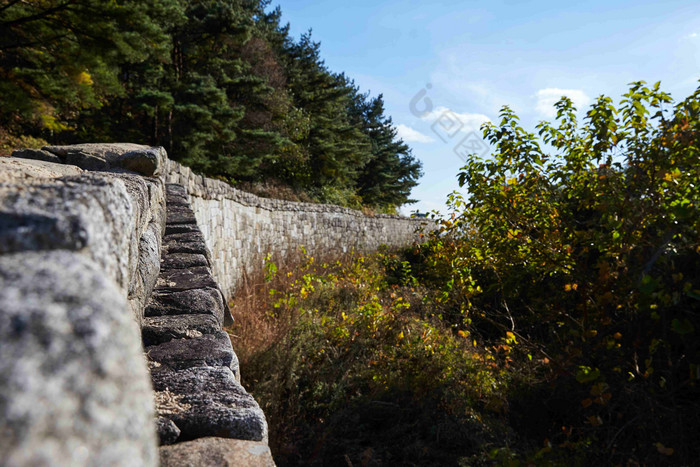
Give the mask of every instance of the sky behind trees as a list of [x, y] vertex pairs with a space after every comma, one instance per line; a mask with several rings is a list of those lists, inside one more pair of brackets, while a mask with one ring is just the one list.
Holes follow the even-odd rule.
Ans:
[[[348, 3], [305, 0], [282, 1], [282, 22], [290, 22], [292, 35], [297, 36], [311, 28], [314, 39], [321, 42], [322, 55], [330, 69], [343, 71], [365, 90], [383, 94], [387, 110], [403, 139], [413, 147], [415, 156], [422, 161], [425, 174], [411, 195], [420, 202], [404, 208], [404, 212], [438, 210], [444, 211], [445, 195], [457, 188], [456, 175], [463, 162], [453, 149], [485, 120], [496, 121], [501, 105], [509, 105], [521, 118], [526, 129], [533, 130], [536, 122], [553, 117], [552, 104], [565, 93], [583, 110], [600, 94], [607, 94], [617, 101], [633, 80], [662, 81], [662, 87], [680, 101], [696, 88], [700, 77], [700, 3], [689, 1], [535, 2], [505, 1], [483, 2], [357, 1]], [[418, 117], [409, 108], [412, 99], [423, 89], [433, 105], [432, 111]], [[456, 116], [463, 125], [459, 129], [449, 126]]]

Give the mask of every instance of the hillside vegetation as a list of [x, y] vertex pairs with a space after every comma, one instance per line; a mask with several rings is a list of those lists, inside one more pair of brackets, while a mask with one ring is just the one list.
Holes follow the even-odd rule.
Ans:
[[267, 0], [41, 0], [21, 1], [9, 0], [0, 4], [0, 154], [19, 146], [39, 146], [44, 142], [61, 143], [122, 141], [164, 146], [171, 157], [205, 174], [240, 183], [257, 192], [295, 199], [328, 202], [354, 207], [369, 206], [388, 212], [407, 202], [420, 174], [420, 164], [397, 136], [390, 117], [384, 114], [383, 97], [361, 92], [349, 77], [327, 69], [310, 32], [297, 39], [290, 37], [288, 26], [280, 24], [280, 8], [269, 10]]
[[243, 359], [244, 381], [264, 407], [271, 426], [270, 442], [279, 465], [694, 465], [700, 455], [697, 435], [700, 431], [700, 258], [699, 163], [700, 89], [678, 104], [656, 86], [638, 82], [617, 103], [602, 95], [579, 122], [569, 99], [559, 101], [555, 123], [540, 123], [533, 134], [520, 127], [516, 114], [504, 107], [499, 124], [484, 126], [484, 135], [496, 149], [488, 158], [470, 157], [458, 177], [468, 196], [454, 194], [449, 201], [454, 215], [439, 221], [441, 229], [425, 242], [398, 252], [382, 252], [327, 263], [304, 255], [289, 272], [267, 262], [265, 279], [232, 303], [239, 323], [230, 331]]

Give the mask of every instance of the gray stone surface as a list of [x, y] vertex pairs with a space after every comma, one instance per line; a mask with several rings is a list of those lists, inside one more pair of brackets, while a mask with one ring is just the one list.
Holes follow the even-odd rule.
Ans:
[[167, 162], [167, 157], [165, 151], [162, 147], [152, 147], [127, 143], [93, 143], [64, 146], [46, 146], [41, 149], [54, 154], [69, 164], [75, 165], [86, 170], [106, 170], [118, 168], [133, 171], [146, 176], [159, 176]]
[[238, 467], [242, 466], [251, 467], [271, 467], [275, 466], [270, 450], [266, 443], [260, 442], [220, 438], [208, 437], [181, 443], [171, 446], [160, 447], [160, 457], [161, 467]]
[[199, 337], [205, 334], [213, 334], [221, 330], [221, 326], [218, 320], [212, 315], [175, 315], [173, 316], [160, 316], [144, 318], [142, 325], [142, 335], [144, 346], [150, 346], [160, 344], [175, 339], [181, 339]]
[[124, 295], [107, 276], [101, 266], [79, 253], [67, 251], [10, 253], [0, 256], [0, 434], [0, 449], [3, 465], [157, 465], [157, 458], [152, 395], [137, 326], [127, 309]]
[[[183, 441], [208, 436], [214, 436], [267, 442], [267, 426], [264, 415], [252, 396], [245, 391], [228, 367], [196, 367], [178, 371], [161, 368], [152, 369], [152, 376], [157, 402], [156, 409], [159, 414], [174, 421], [182, 433], [179, 439]], [[169, 397], [160, 397], [164, 392]], [[172, 402], [166, 405], [163, 401]]]
[[167, 253], [171, 254], [176, 253], [201, 254], [209, 259], [210, 255], [205, 242], [185, 242], [181, 241], [164, 239], [163, 247]]
[[79, 175], [83, 173], [82, 169], [74, 166], [59, 164], [43, 161], [27, 159], [20, 159], [12, 157], [0, 157], [0, 183], [12, 183], [25, 185], [41, 183], [46, 183], [48, 179], [52, 179], [67, 176]]
[[196, 219], [192, 210], [188, 208], [175, 206], [168, 208], [167, 213], [167, 222], [170, 224], [196, 224]]
[[118, 166], [147, 176], [160, 176], [167, 159], [165, 151], [162, 147], [148, 148], [134, 150], [123, 154], [113, 162]]
[[163, 417], [156, 417], [156, 428], [158, 435], [160, 445], [167, 445], [172, 444], [176, 442], [181, 433], [180, 429], [176, 426], [174, 422], [167, 418]]
[[165, 235], [173, 234], [189, 232], [198, 232], [200, 231], [196, 224], [168, 224], [165, 229]]
[[143, 177], [123, 174], [84, 174], [76, 176], [47, 179], [30, 185], [0, 184], [0, 254], [22, 251], [37, 251], [59, 249], [79, 251], [93, 260], [104, 269], [105, 273], [127, 292], [138, 318], [159, 271], [161, 238], [164, 227], [164, 187], [162, 181], [152, 180], [146, 182]]
[[193, 230], [195, 231], [176, 233], [166, 233], [164, 240], [167, 242], [173, 242], [196, 243], [200, 243], [204, 244], [204, 238], [199, 230]]
[[0, 253], [34, 250], [66, 249], [76, 251], [80, 250], [94, 261], [121, 287], [127, 291], [130, 279], [137, 264], [130, 264], [130, 259], [134, 260], [132, 250], [132, 236], [135, 231], [136, 210], [122, 180], [88, 174], [78, 177], [66, 177], [45, 183], [18, 188], [14, 185], [0, 185]]
[[204, 255], [200, 254], [176, 253], [173, 253], [165, 256], [161, 261], [161, 269], [165, 270], [174, 269], [179, 269], [203, 266], [208, 267], [209, 263], [207, 259]]
[[187, 198], [188, 194], [186, 188], [182, 185], [178, 183], [167, 183], [166, 186], [166, 192], [169, 197], [177, 196]]
[[145, 231], [138, 243], [138, 258], [136, 274], [135, 278], [131, 282], [129, 292], [129, 299], [134, 301], [138, 310], [137, 314], [141, 321], [144, 308], [148, 302], [156, 284], [160, 270], [160, 258], [161, 248], [160, 227], [153, 222]]
[[172, 340], [145, 348], [146, 355], [150, 360], [174, 369], [182, 369], [200, 366], [217, 366], [237, 368], [237, 359], [234, 354], [228, 334], [222, 331], [218, 331], [212, 334], [205, 334], [199, 337]]
[[39, 149], [20, 149], [12, 152], [12, 157], [27, 159], [37, 160], [55, 163], [62, 164], [63, 162], [58, 156], [50, 152]]
[[162, 271], [157, 282], [157, 291], [181, 291], [193, 289], [212, 288], [218, 287], [215, 282], [208, 267], [198, 266], [185, 269], [170, 269]]
[[155, 291], [151, 297], [151, 301], [145, 312], [145, 316], [157, 316], [183, 314], [210, 314], [214, 316], [221, 322], [223, 322], [224, 316], [224, 304], [221, 293], [215, 288], [206, 288], [204, 289], [196, 289], [179, 292], [165, 292]]

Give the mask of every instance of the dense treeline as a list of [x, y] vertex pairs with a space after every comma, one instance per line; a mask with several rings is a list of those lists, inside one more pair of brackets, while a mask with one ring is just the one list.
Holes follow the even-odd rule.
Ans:
[[161, 0], [106, 2], [98, 0], [5, 0], [0, 6], [0, 139], [16, 141], [18, 136], [40, 138], [55, 143], [98, 141], [130, 141], [164, 146], [171, 156], [206, 174], [240, 182], [270, 182], [291, 187], [304, 198], [354, 206], [365, 205], [389, 210], [407, 202], [421, 171], [408, 146], [398, 138], [390, 117], [385, 115], [382, 97], [362, 93], [350, 78], [327, 69], [320, 55], [319, 45], [308, 33], [295, 40], [280, 22], [280, 8], [269, 10], [267, 0]]

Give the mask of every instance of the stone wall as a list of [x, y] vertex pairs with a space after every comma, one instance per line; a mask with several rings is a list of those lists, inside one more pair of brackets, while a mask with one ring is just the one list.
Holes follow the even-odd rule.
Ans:
[[[0, 158], [0, 434], [1, 465], [158, 465], [152, 389], [140, 339], [140, 323], [144, 307], [158, 276], [160, 247], [165, 217], [165, 197], [163, 180], [122, 170], [89, 173], [76, 166], [34, 160]], [[51, 158], [39, 150], [33, 158]], [[122, 148], [120, 156], [134, 148]]]
[[190, 201], [199, 225], [213, 258], [213, 274], [226, 296], [232, 296], [239, 281], [243, 274], [261, 266], [266, 255], [270, 253], [276, 262], [303, 246], [309, 254], [316, 256], [354, 251], [370, 251], [383, 244], [390, 246], [403, 246], [420, 239], [418, 230], [433, 228], [429, 220], [387, 215], [368, 216], [359, 211], [332, 205], [304, 203], [262, 198], [236, 189], [224, 182], [196, 175], [187, 167], [170, 160], [166, 182], [182, 184], [189, 193]]
[[[0, 435], [1, 465], [158, 465], [158, 446], [151, 375], [159, 395], [172, 394], [192, 407], [172, 411], [167, 397], [159, 407], [159, 427], [169, 419], [184, 435], [172, 438], [183, 443], [160, 449], [164, 465], [186, 465], [185, 457], [240, 459], [256, 456], [260, 465], [273, 464], [266, 443], [266, 423], [257, 405], [236, 380], [239, 370], [227, 335], [219, 328], [226, 308], [211, 272], [225, 295], [231, 295], [244, 272], [259, 267], [268, 252], [278, 261], [303, 245], [311, 255], [371, 250], [381, 244], [402, 245], [419, 238], [416, 232], [427, 221], [386, 215], [370, 216], [340, 207], [264, 199], [239, 191], [222, 182], [195, 175], [187, 168], [167, 159], [164, 149], [127, 144], [89, 144], [16, 151], [14, 158], [0, 158]], [[203, 295], [193, 285], [201, 285], [217, 297], [223, 315], [210, 327], [212, 309], [202, 300], [184, 300], [179, 309], [166, 294]], [[170, 237], [166, 227], [166, 182], [184, 185], [189, 195], [174, 196], [179, 187], [170, 187]], [[155, 370], [149, 374], [142, 344], [142, 325], [149, 363]], [[226, 442], [214, 437], [222, 434], [247, 441]], [[195, 243], [202, 247], [187, 257], [180, 255]], [[182, 262], [194, 260], [206, 262], [198, 268]], [[208, 415], [196, 403], [217, 413]], [[178, 217], [189, 216], [184, 227]]]

